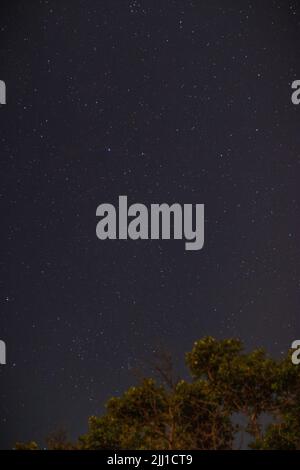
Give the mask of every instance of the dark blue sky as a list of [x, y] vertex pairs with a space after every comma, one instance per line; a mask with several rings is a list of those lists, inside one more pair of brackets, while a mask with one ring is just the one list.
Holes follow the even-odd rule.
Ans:
[[[132, 370], [150, 358], [161, 345], [173, 354], [179, 374], [185, 374], [184, 354], [200, 336], [241, 337], [248, 349], [263, 345], [272, 355], [281, 355], [300, 334], [299, 305], [299, 182], [300, 108], [291, 103], [291, 82], [300, 78], [300, 9], [297, 1], [262, 2], [107, 0], [42, 1], [36, 2], [2, 1], [0, 20], [0, 78], [7, 84], [7, 105], [0, 108], [1, 170], [1, 295], [0, 338], [6, 341], [8, 364], [0, 369], [0, 447], [11, 447], [16, 440], [42, 440], [51, 430], [64, 425], [73, 438], [86, 431], [88, 415], [100, 413], [106, 399], [123, 391], [136, 380]], [[205, 203], [205, 245], [202, 251], [185, 252], [182, 241], [101, 241], [96, 238], [96, 208], [102, 201], [116, 204], [119, 195], [126, 194], [130, 203]]]

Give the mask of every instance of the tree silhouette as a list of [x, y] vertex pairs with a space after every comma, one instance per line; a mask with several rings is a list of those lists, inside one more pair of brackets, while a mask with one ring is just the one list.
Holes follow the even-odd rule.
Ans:
[[[155, 366], [153, 370], [159, 375], [159, 379], [147, 378], [142, 380], [138, 386], [131, 387], [120, 397], [109, 399], [106, 405], [106, 411], [102, 416], [89, 418], [87, 433], [79, 438], [77, 444], [71, 444], [67, 439], [65, 434], [55, 434], [48, 438], [47, 447], [57, 449], [104, 449], [115, 450], [166, 449], [170, 450], [191, 449], [236, 449], [239, 436], [247, 435], [248, 447], [255, 449], [300, 449], [300, 369], [292, 363], [290, 353], [281, 360], [272, 359], [261, 349], [245, 353], [242, 342], [237, 339], [217, 340], [211, 337], [206, 337], [194, 343], [192, 350], [186, 354], [186, 363], [191, 375], [191, 381], [176, 380], [170, 356], [164, 356]], [[37, 443], [31, 442], [27, 444], [17, 443], [16, 449], [37, 449]]]

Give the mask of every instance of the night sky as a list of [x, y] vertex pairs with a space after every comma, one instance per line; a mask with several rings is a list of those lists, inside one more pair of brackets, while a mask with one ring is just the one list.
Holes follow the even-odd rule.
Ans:
[[[48, 433], [63, 425], [73, 439], [87, 430], [87, 417], [102, 412], [104, 402], [136, 382], [134, 370], [162, 346], [172, 353], [178, 372], [185, 377], [184, 353], [190, 350], [194, 341], [206, 335], [242, 338], [247, 349], [262, 346], [273, 355], [285, 354], [294, 339], [299, 339], [300, 261], [299, 244], [300, 108], [291, 103], [291, 83], [300, 77], [300, 6], [298, 1], [135, 0], [106, 0], [2, 1], [0, 9], [0, 79], [7, 83], [7, 104], [0, 107], [1, 294], [0, 337], [7, 344], [7, 365], [0, 367], [0, 447], [12, 447], [16, 441], [34, 439], [41, 443]], [[117, 205], [119, 195], [127, 195], [130, 203], [205, 203], [205, 245], [201, 251], [185, 251], [183, 240], [100, 241], [96, 236], [96, 207], [105, 202]]]

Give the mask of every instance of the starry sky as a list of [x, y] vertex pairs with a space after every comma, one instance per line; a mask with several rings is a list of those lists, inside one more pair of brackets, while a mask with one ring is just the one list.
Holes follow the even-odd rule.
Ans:
[[[262, 346], [274, 357], [284, 353], [300, 334], [299, 303], [300, 298], [299, 245], [300, 225], [299, 190], [300, 108], [291, 103], [291, 83], [300, 77], [300, 6], [297, 1], [167, 0], [73, 0], [14, 1], [0, 2], [0, 78], [7, 83], [7, 105], [0, 107], [1, 170], [0, 175], [1, 232], [0, 297], [0, 338], [7, 343], [7, 364], [0, 369], [0, 446], [5, 449], [18, 440], [42, 440], [52, 430], [64, 425], [73, 439], [87, 430], [87, 416], [101, 413], [105, 401], [135, 383], [134, 370], [162, 346], [172, 353], [178, 372], [185, 377], [184, 353], [191, 349], [193, 342], [205, 335], [242, 338], [247, 349]], [[205, 203], [205, 247], [200, 251], [185, 251], [183, 240], [100, 241], [96, 237], [96, 207], [105, 201], [116, 205], [121, 194], [127, 195], [130, 203]]]

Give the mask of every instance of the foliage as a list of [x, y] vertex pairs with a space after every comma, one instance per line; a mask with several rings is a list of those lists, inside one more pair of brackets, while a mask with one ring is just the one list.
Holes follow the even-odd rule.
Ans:
[[[106, 405], [106, 412], [101, 416], [89, 417], [89, 425], [87, 433], [80, 437], [76, 445], [71, 444], [64, 433], [56, 433], [48, 438], [47, 447], [51, 449], [107, 449], [111, 450], [130, 449], [138, 450], [143, 449], [157, 450], [162, 449], [230, 449], [237, 448], [237, 442], [245, 434], [249, 447], [255, 449], [300, 449], [300, 370], [292, 364], [290, 355], [281, 360], [272, 359], [261, 349], [246, 353], [240, 340], [234, 339], [217, 340], [211, 337], [206, 337], [194, 343], [192, 350], [186, 354], [186, 363], [192, 377], [192, 381], [176, 380], [171, 376], [173, 368], [167, 362], [167, 367], [159, 366], [156, 369], [160, 374], [162, 380], [144, 379], [138, 386], [129, 388], [121, 397], [110, 399]], [[37, 449], [36, 442], [25, 444], [17, 444], [16, 449]]]
[[16, 443], [14, 448], [16, 449], [14, 450], [38, 450], [38, 445], [35, 441], [31, 441], [26, 443], [18, 442]]

